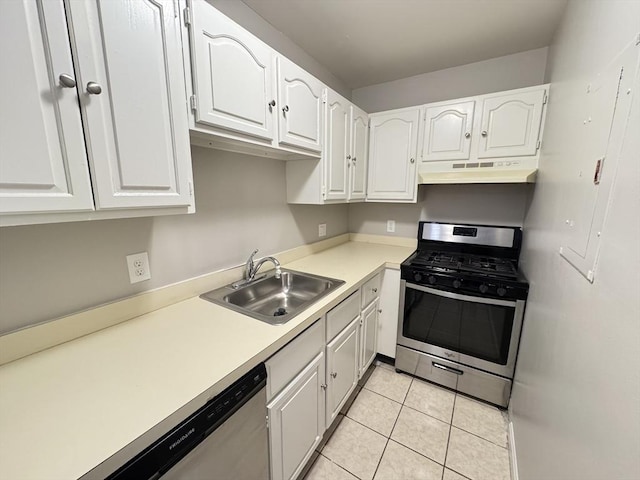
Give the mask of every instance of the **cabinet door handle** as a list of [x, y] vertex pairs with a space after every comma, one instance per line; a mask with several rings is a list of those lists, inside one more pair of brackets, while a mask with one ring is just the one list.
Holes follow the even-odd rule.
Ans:
[[337, 376], [337, 372], [332, 372], [330, 375], [331, 377], [335, 379]]
[[465, 138], [470, 138], [471, 135], [470, 132], [466, 132], [465, 134]]
[[411, 158], [410, 161], [410, 163], [414, 164], [415, 162], [415, 158]]
[[74, 78], [70, 75], [65, 73], [59, 75], [59, 77], [60, 85], [65, 88], [72, 88], [76, 87], [76, 82]]
[[378, 313], [382, 314], [380, 313], [382, 313], [382, 309], [378, 309]]
[[351, 160], [351, 155], [347, 155], [346, 159], [349, 160]]
[[485, 130], [481, 132], [481, 135], [484, 137], [486, 137], [488, 133], [487, 132], [486, 130]]
[[324, 390], [326, 390], [327, 386], [327, 384], [321, 384], [320, 387]]
[[267, 104], [271, 107], [275, 107], [276, 106], [276, 102], [277, 101], [273, 100]]
[[285, 105], [282, 109], [283, 112], [285, 113], [289, 111], [289, 106], [287, 105]]
[[357, 157], [353, 157], [352, 160], [353, 163], [355, 163], [357, 159], [355, 158]]
[[94, 82], [88, 82], [86, 88], [87, 93], [93, 95], [99, 95], [102, 93], [102, 89], [100, 85], [98, 83]]
[[376, 288], [372, 288], [372, 292], [375, 293], [377, 293], [378, 289]]

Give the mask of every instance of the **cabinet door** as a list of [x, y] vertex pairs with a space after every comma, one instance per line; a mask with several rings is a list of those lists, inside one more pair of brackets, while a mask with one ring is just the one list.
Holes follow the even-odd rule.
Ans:
[[97, 207], [102, 208], [185, 206], [190, 204], [191, 164], [180, 33], [180, 22], [176, 6], [171, 0], [88, 0], [81, 2], [68, 2], [73, 26], [74, 49], [79, 72], [80, 103], [83, 111]]
[[351, 162], [348, 163], [349, 169], [349, 185], [348, 200], [363, 200], [366, 195], [367, 150], [368, 144], [368, 116], [364, 111], [353, 105], [351, 107], [351, 138], [350, 142], [351, 150]]
[[348, 101], [340, 96], [332, 90], [328, 90], [326, 108], [326, 139], [323, 154], [325, 170], [325, 200], [347, 200], [348, 178], [347, 164], [350, 157], [349, 149], [350, 131], [350, 105]]
[[537, 150], [537, 145], [546, 90], [542, 89], [536, 91], [492, 96], [484, 99], [482, 108], [481, 129], [478, 154], [478, 158], [490, 158], [535, 155]]
[[327, 374], [326, 423], [327, 429], [336, 417], [350, 394], [356, 386], [358, 379], [358, 361], [359, 357], [358, 346], [358, 326], [360, 319], [359, 316], [333, 340], [327, 346]]
[[417, 189], [416, 174], [417, 137], [420, 109], [413, 109], [370, 116], [369, 165], [367, 200], [408, 201], [415, 201]]
[[190, 33], [192, 48], [192, 67], [197, 106], [195, 113], [196, 122], [208, 125], [217, 126], [271, 140], [273, 139], [273, 131], [275, 103], [275, 92], [273, 87], [274, 75], [273, 65], [275, 58], [272, 49], [203, 0], [194, 0], [192, 26]]
[[324, 87], [321, 82], [293, 63], [283, 57], [278, 57], [279, 143], [299, 147], [321, 153], [322, 147], [322, 102]]
[[474, 107], [475, 101], [468, 102], [455, 103], [430, 107], [426, 106], [424, 129], [423, 152], [422, 161], [451, 160], [469, 160]]
[[267, 407], [269, 420], [270, 449], [271, 455], [271, 480], [287, 480], [296, 478], [320, 442], [324, 433], [324, 382], [325, 374], [324, 365], [325, 359], [322, 351]]
[[58, 77], [63, 74], [75, 79], [63, 2], [59, 0], [38, 3], [31, 1], [0, 1], [0, 55], [3, 73], [0, 77], [0, 103], [2, 107], [0, 118], [0, 213], [78, 210], [93, 210], [93, 203], [85, 145], [76, 88], [62, 86]]
[[361, 378], [364, 373], [376, 357], [377, 349], [378, 311], [378, 300], [375, 300], [368, 308], [363, 311], [361, 320], [360, 331], [360, 350], [359, 377]]

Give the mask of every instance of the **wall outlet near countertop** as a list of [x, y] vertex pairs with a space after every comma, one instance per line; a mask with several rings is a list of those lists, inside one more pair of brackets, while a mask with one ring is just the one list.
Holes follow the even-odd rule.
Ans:
[[318, 225], [318, 236], [321, 237], [325, 237], [326, 235], [326, 224], [323, 223]]
[[137, 283], [145, 280], [149, 280], [151, 276], [148, 255], [147, 251], [135, 254], [127, 255], [126, 257], [130, 281], [131, 284]]
[[389, 233], [393, 233], [395, 232], [396, 224], [395, 220], [387, 220], [387, 232]]

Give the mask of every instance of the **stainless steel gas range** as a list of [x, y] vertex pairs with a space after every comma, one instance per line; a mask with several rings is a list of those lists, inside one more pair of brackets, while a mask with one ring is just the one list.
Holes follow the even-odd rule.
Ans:
[[503, 407], [508, 406], [529, 284], [517, 268], [523, 232], [519, 228], [420, 222], [418, 233], [418, 248], [401, 266], [401, 287], [396, 368], [406, 372]]

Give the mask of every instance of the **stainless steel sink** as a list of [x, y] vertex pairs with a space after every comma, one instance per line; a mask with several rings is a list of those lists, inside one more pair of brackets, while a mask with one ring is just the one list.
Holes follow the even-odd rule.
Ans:
[[280, 278], [276, 278], [273, 272], [246, 285], [234, 288], [230, 285], [202, 294], [201, 298], [226, 307], [270, 324], [283, 324], [303, 310], [321, 298], [345, 283], [344, 281], [290, 270], [282, 269]]

